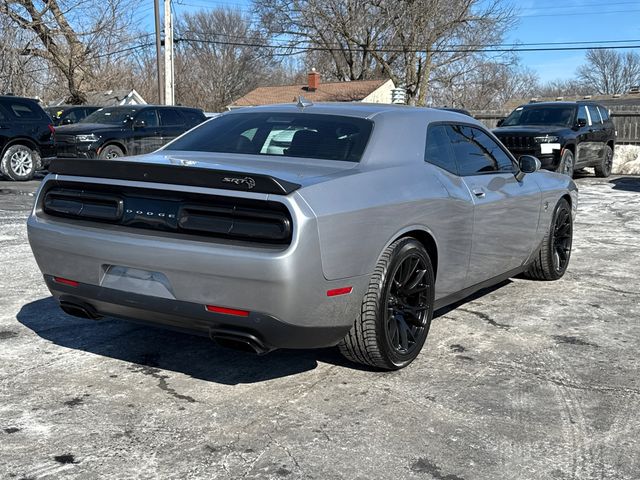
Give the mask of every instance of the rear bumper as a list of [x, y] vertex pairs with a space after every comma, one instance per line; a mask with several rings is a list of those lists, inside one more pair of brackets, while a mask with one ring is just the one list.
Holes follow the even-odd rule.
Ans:
[[251, 312], [247, 318], [210, 312], [199, 304], [143, 295], [85, 284], [74, 286], [57, 283], [51, 275], [45, 275], [45, 281], [56, 300], [65, 306], [71, 305], [83, 307], [99, 316], [108, 316], [141, 323], [160, 326], [174, 330], [191, 333], [217, 340], [224, 339], [250, 343], [255, 350], [262, 353], [279, 348], [315, 348], [332, 346], [339, 342], [349, 331], [351, 325], [329, 326], [303, 326], [288, 324], [262, 312]]
[[[171, 236], [162, 232], [146, 232], [125, 227], [67, 220], [46, 215], [37, 206], [28, 221], [29, 240], [36, 260], [53, 295], [59, 300], [90, 304], [99, 314], [155, 323], [210, 336], [213, 328], [230, 328], [246, 330], [272, 348], [299, 348], [322, 347], [337, 343], [352, 326], [368, 284], [369, 275], [327, 281], [323, 274], [316, 218], [306, 204], [294, 194], [277, 198], [291, 211], [294, 222], [292, 243], [287, 246], [264, 246], [221, 240]], [[163, 280], [162, 289], [153, 281], [116, 284], [106, 275], [114, 267], [146, 272]], [[251, 312], [247, 317], [221, 316], [205, 310], [206, 304]], [[328, 297], [328, 290], [352, 286], [351, 294]], [[77, 288], [52, 282], [54, 276], [80, 282]]]

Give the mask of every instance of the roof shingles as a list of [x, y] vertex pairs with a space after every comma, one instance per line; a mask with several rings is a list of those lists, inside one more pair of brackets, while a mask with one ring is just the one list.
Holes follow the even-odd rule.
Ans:
[[300, 95], [311, 101], [318, 102], [341, 102], [360, 101], [385, 84], [389, 80], [366, 80], [360, 81], [321, 83], [317, 91], [309, 90], [307, 84], [281, 86], [259, 87], [232, 103], [230, 107], [238, 107], [265, 105], [294, 102]]

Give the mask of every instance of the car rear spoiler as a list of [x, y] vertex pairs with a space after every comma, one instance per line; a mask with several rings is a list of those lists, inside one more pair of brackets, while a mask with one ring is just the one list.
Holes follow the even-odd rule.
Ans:
[[287, 195], [299, 189], [301, 185], [283, 180], [269, 175], [219, 170], [178, 165], [163, 164], [129, 161], [56, 158], [51, 161], [48, 171], [55, 174], [115, 179], [146, 182], [174, 184], [270, 194]]

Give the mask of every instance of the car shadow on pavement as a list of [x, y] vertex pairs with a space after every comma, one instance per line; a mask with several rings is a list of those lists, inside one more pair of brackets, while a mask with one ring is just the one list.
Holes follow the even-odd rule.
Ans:
[[640, 177], [621, 177], [610, 180], [610, 183], [613, 184], [613, 190], [624, 190], [633, 192], [640, 193]]
[[42, 338], [64, 347], [120, 360], [140, 366], [182, 373], [198, 379], [230, 385], [254, 383], [293, 375], [315, 369], [319, 361], [354, 367], [343, 359], [335, 349], [307, 350], [278, 350], [263, 356], [221, 347], [206, 338], [154, 327], [109, 318], [99, 321], [87, 320], [70, 316], [61, 311], [53, 297], [38, 299], [23, 306], [17, 315], [17, 320]]

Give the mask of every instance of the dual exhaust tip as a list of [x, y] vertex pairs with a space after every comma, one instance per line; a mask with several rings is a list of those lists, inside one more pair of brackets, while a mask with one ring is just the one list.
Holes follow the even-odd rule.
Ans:
[[[222, 347], [263, 355], [271, 352], [274, 348], [267, 346], [259, 339], [250, 333], [229, 329], [211, 327], [209, 331], [209, 337]], [[62, 310], [69, 315], [81, 318], [95, 320], [99, 320], [104, 317], [98, 313], [93, 306], [83, 303], [71, 302], [67, 300], [60, 300], [59, 304]]]

